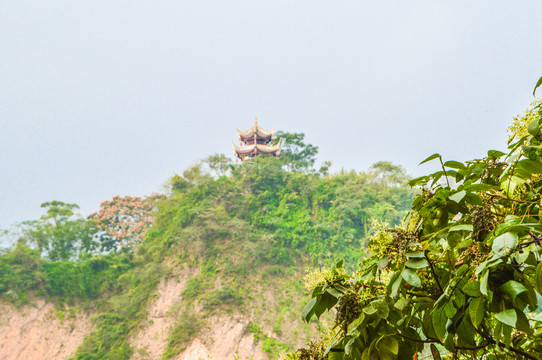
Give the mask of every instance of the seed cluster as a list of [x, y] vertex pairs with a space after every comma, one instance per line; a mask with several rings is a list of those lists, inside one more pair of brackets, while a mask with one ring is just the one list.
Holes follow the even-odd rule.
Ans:
[[307, 347], [298, 349], [297, 352], [299, 360], [327, 360], [328, 356], [323, 357], [325, 352], [326, 348], [325, 344], [321, 341], [317, 342], [310, 341], [307, 345]]
[[417, 274], [421, 281], [422, 285], [422, 291], [428, 294], [432, 298], [436, 300], [442, 295], [442, 293], [435, 280], [431, 273], [426, 270], [424, 271], [418, 271]]
[[416, 243], [418, 240], [417, 236], [414, 233], [403, 228], [398, 228], [394, 229], [390, 229], [385, 231], [392, 234], [392, 238], [390, 242], [385, 245], [384, 251], [389, 260], [396, 263], [401, 264], [406, 261], [406, 253], [409, 249], [410, 245]]
[[[481, 246], [484, 250], [485, 244], [481, 243], [479, 244], [475, 244], [472, 246], [465, 249], [461, 254], [460, 258], [464, 263], [469, 265], [471, 268], [475, 268], [486, 259], [487, 254], [481, 250]], [[475, 272], [473, 271], [471, 276], [471, 280], [475, 280], [477, 276]]]
[[421, 203], [424, 204], [428, 201], [434, 196], [434, 192], [426, 188], [422, 188], [423, 196]]
[[473, 227], [473, 231], [476, 236], [477, 241], [483, 241], [486, 234], [494, 228], [497, 222], [497, 219], [494, 213], [486, 206], [474, 206], [471, 211], [471, 215]]
[[337, 308], [335, 323], [339, 325], [345, 335], [347, 333], [348, 325], [360, 316], [362, 309], [361, 305], [363, 300], [360, 294], [352, 291], [343, 295], [339, 301]]

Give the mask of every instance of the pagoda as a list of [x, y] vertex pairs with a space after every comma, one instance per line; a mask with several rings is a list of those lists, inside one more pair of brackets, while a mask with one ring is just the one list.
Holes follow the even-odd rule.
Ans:
[[236, 157], [244, 161], [251, 159], [259, 154], [265, 154], [274, 156], [278, 156], [280, 153], [281, 140], [274, 144], [275, 133], [274, 129], [269, 131], [263, 129], [258, 126], [257, 116], [254, 125], [250, 130], [244, 131], [237, 130], [240, 143], [240, 147], [233, 144], [234, 154]]

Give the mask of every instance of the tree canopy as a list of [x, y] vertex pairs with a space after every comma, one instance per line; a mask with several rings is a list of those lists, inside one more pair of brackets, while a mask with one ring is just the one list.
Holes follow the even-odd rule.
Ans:
[[542, 291], [542, 174], [542, 121], [539, 104], [531, 114], [536, 114], [523, 135], [510, 144], [507, 153], [490, 149], [484, 158], [462, 162], [442, 159], [439, 154], [433, 154], [421, 163], [438, 160], [442, 170], [411, 180], [410, 184], [422, 190], [414, 200], [404, 225], [388, 228], [383, 227], [372, 236], [368, 248], [370, 256], [363, 260], [357, 273], [349, 276], [342, 268], [342, 263], [322, 272], [315, 272], [308, 277], [313, 296], [301, 314], [307, 322], [328, 310], [336, 308], [336, 318], [327, 337], [287, 356], [293, 359], [412, 359], [422, 352], [436, 360], [446, 357], [456, 359], [542, 359], [542, 319], [539, 302]]
[[318, 147], [311, 144], [305, 143], [305, 133], [291, 133], [280, 131], [277, 134], [277, 139], [282, 141], [280, 158], [286, 168], [291, 171], [306, 171], [312, 168], [315, 162], [318, 151]]
[[20, 227], [22, 234], [20, 241], [24, 241], [35, 247], [42, 254], [47, 258], [51, 260], [66, 260], [74, 257], [80, 251], [89, 251], [92, 247], [92, 235], [86, 227], [86, 222], [84, 218], [79, 215], [75, 214], [75, 210], [79, 208], [77, 204], [70, 204], [55, 200], [41, 204], [42, 208], [46, 209], [46, 213], [38, 220], [23, 222]]

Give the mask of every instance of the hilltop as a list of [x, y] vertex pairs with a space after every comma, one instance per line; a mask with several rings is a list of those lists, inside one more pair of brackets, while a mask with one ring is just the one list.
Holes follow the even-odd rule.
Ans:
[[[134, 246], [117, 246], [101, 233], [93, 233], [65, 256], [53, 257], [51, 248], [38, 248], [34, 239], [22, 237], [16, 247], [0, 256], [0, 296], [3, 300], [2, 314], [7, 319], [0, 332], [4, 339], [1, 349], [9, 349], [7, 360], [42, 352], [46, 358], [97, 359], [275, 359], [280, 352], [297, 348], [315, 335], [320, 322], [303, 323], [299, 314], [310, 296], [304, 288], [303, 279], [309, 269], [332, 267], [339, 259], [345, 259], [345, 267], [351, 272], [363, 257], [367, 237], [374, 221], [385, 222], [392, 226], [399, 223], [410, 205], [414, 193], [405, 185], [408, 178], [402, 168], [387, 162], [378, 163], [365, 172], [345, 171], [329, 175], [326, 165], [318, 170], [313, 169], [315, 150], [307, 156], [294, 157], [286, 145], [285, 157], [260, 157], [234, 166], [222, 155], [215, 155], [174, 176], [167, 182], [166, 195], [155, 201], [154, 223]], [[32, 332], [56, 334], [35, 343]], [[5, 337], [19, 331], [19, 336]], [[108, 251], [99, 250], [108, 245]]]

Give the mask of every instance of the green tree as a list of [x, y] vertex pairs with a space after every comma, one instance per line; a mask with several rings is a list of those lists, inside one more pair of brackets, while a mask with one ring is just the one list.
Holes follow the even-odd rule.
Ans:
[[[414, 200], [405, 225], [392, 228], [381, 228], [371, 239], [368, 249], [371, 255], [361, 263], [359, 273], [347, 275], [339, 264], [333, 269], [311, 274], [308, 279], [311, 284], [312, 298], [301, 314], [308, 321], [332, 308], [337, 310], [333, 333], [320, 342], [326, 349], [323, 359], [410, 359], [422, 352], [432, 353], [434, 359], [445, 357], [456, 359], [542, 359], [542, 321], [538, 300], [542, 294], [542, 116], [529, 123], [526, 134], [510, 145], [508, 154], [490, 149], [487, 157], [464, 162], [442, 160], [440, 154], [434, 154], [421, 163], [437, 159], [441, 162], [441, 171], [411, 180], [410, 184], [423, 189]], [[289, 354], [290, 358], [300, 358], [314, 347]]]
[[202, 161], [203, 164], [207, 165], [210, 174], [216, 177], [225, 176], [231, 169], [232, 165], [232, 161], [223, 154], [213, 154]]
[[406, 171], [403, 167], [399, 165], [395, 165], [388, 161], [381, 161], [371, 165], [369, 170], [372, 181], [379, 183], [385, 187], [390, 186], [402, 186], [406, 185], [410, 178], [406, 173]]
[[307, 171], [311, 169], [315, 162], [318, 151], [318, 147], [304, 142], [305, 134], [301, 133], [291, 133], [279, 131], [277, 134], [277, 139], [280, 139], [282, 143], [281, 148], [280, 158], [288, 171]]
[[95, 245], [84, 218], [74, 213], [75, 210], [79, 208], [77, 204], [70, 204], [55, 200], [41, 204], [42, 208], [46, 209], [46, 213], [39, 220], [23, 222], [22, 227], [23, 239], [31, 245], [36, 247], [40, 253], [50, 260], [66, 260], [74, 257], [80, 252], [87, 252], [93, 249]]

